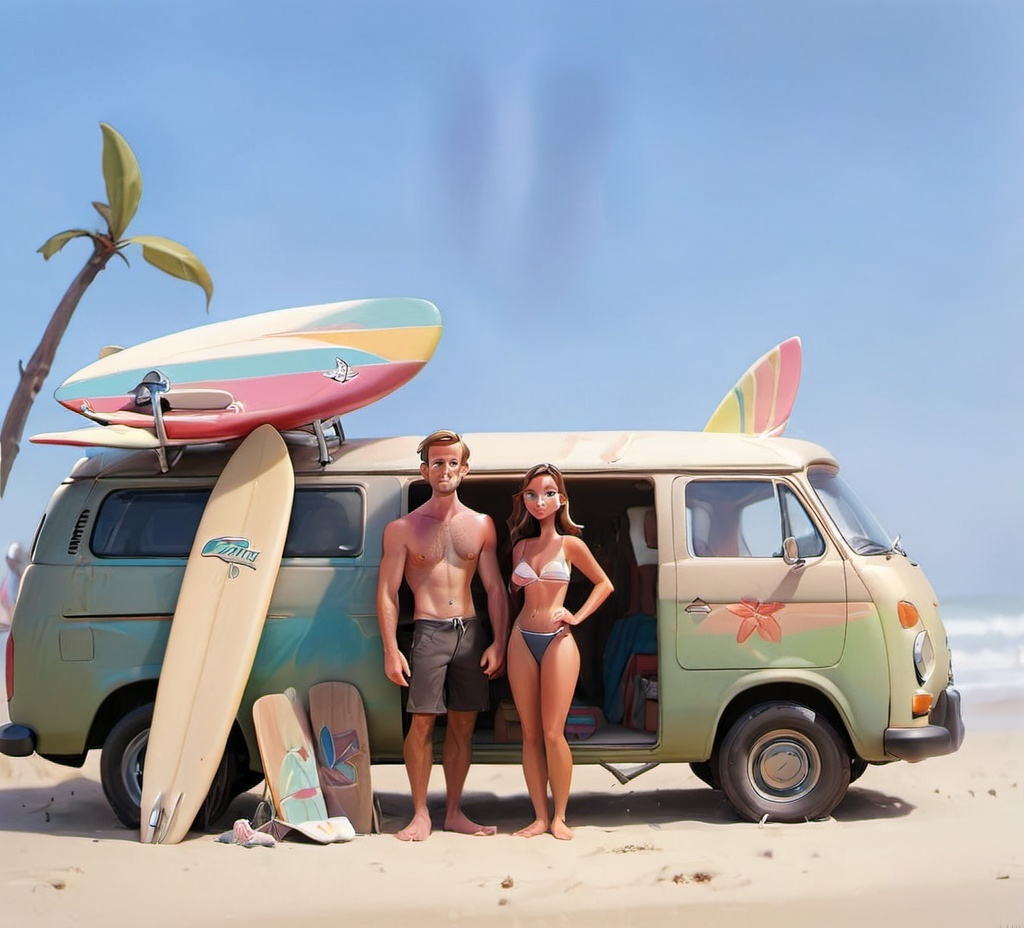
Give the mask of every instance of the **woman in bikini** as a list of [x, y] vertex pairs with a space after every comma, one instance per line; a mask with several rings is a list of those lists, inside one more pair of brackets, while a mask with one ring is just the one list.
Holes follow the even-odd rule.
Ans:
[[[512, 589], [522, 591], [523, 603], [513, 629], [507, 653], [508, 675], [522, 728], [524, 776], [535, 813], [534, 822], [515, 833], [528, 838], [549, 831], [558, 839], [568, 840], [574, 836], [565, 819], [572, 774], [572, 758], [564, 731], [580, 668], [579, 650], [569, 629], [593, 614], [614, 588], [580, 535], [581, 527], [571, 521], [563, 476], [552, 464], [539, 464], [528, 471], [514, 500], [509, 524], [512, 546]], [[594, 585], [587, 599], [575, 614], [563, 607], [572, 567], [577, 567]], [[553, 815], [548, 810], [548, 784], [553, 799]]]

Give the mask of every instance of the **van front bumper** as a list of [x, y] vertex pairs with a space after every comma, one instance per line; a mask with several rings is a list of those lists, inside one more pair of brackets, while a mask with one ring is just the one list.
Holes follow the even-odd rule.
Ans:
[[958, 750], [964, 738], [964, 728], [959, 691], [951, 686], [938, 695], [926, 726], [913, 728], [888, 728], [884, 734], [884, 750], [891, 756], [911, 762], [916, 762], [931, 757], [952, 753]]
[[12, 723], [6, 723], [0, 726], [0, 754], [13, 757], [23, 757], [32, 755], [35, 751], [35, 733], [28, 727]]

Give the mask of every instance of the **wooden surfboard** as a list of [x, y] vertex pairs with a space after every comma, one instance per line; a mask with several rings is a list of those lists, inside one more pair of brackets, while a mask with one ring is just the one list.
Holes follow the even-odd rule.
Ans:
[[345, 815], [359, 834], [368, 834], [374, 832], [373, 795], [371, 781], [371, 767], [365, 711], [359, 691], [351, 684], [340, 682], [323, 682], [309, 689], [309, 712], [320, 783], [329, 816]]
[[767, 437], [781, 435], [785, 429], [792, 411], [800, 381], [802, 361], [802, 349], [799, 337], [793, 337], [781, 343], [755, 361], [723, 399], [705, 426], [703, 431], [739, 433]]
[[253, 705], [253, 717], [264, 774], [278, 821], [321, 843], [328, 843], [351, 840], [355, 833], [352, 825], [346, 817], [329, 815], [319, 780], [316, 760], [303, 707], [295, 697], [284, 692], [261, 696]]
[[[225, 441], [244, 436], [259, 424], [269, 423], [282, 432], [353, 411], [386, 396], [412, 378], [432, 356], [442, 333], [438, 309], [426, 300], [394, 298], [343, 302], [268, 312], [190, 329], [104, 355], [68, 378], [54, 393], [63, 406], [102, 424], [153, 430], [167, 444]], [[153, 415], [153, 395], [160, 404], [159, 423]]]
[[248, 436], [232, 455], [214, 487], [201, 520], [183, 578], [160, 675], [144, 767], [140, 838], [145, 843], [177, 843], [187, 833], [208, 791], [222, 755], [247, 682], [277, 576], [292, 505], [295, 476], [284, 441], [274, 427], [265, 424]]

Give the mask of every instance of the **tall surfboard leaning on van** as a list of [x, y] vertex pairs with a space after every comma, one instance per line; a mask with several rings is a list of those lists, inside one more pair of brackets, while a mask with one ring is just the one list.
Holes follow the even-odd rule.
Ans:
[[[616, 594], [576, 630], [582, 661], [577, 698], [569, 718], [575, 762], [613, 765], [687, 762], [746, 818], [796, 821], [828, 815], [867, 765], [920, 759], [957, 750], [964, 733], [946, 637], [932, 585], [842, 481], [837, 461], [819, 445], [787, 438], [710, 432], [467, 434], [474, 465], [461, 490], [465, 503], [504, 527], [518, 479], [539, 459], [562, 469], [585, 539], [615, 583]], [[120, 821], [136, 828], [148, 728], [172, 615], [196, 528], [230, 448], [185, 448], [165, 473], [152, 452], [104, 449], [82, 459], [54, 493], [34, 541], [7, 647], [10, 724], [0, 730], [0, 752], [14, 756], [37, 753], [58, 763], [80, 765], [89, 749], [102, 749], [103, 787]], [[233, 795], [261, 778], [251, 708], [257, 697], [293, 686], [301, 694], [320, 681], [350, 682], [363, 698], [373, 763], [402, 762], [403, 696], [385, 677], [374, 599], [384, 526], [419, 504], [429, 491], [418, 474], [415, 437], [344, 441], [325, 465], [315, 444], [296, 440], [288, 447], [295, 474], [294, 504], [271, 606], [216, 782], [227, 784], [207, 806], [214, 819]], [[518, 763], [517, 722], [505, 679], [493, 683], [492, 711], [480, 716], [474, 746], [477, 761]], [[411, 602], [400, 626], [411, 635]], [[574, 583], [565, 604], [573, 609]]]

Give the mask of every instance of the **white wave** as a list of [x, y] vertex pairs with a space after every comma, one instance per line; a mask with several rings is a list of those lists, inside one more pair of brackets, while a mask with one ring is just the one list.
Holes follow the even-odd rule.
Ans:
[[960, 638], [973, 638], [985, 636], [997, 636], [1009, 639], [1024, 639], [1024, 615], [996, 615], [974, 618], [949, 618], [942, 620], [948, 635], [951, 639]]
[[952, 649], [952, 659], [954, 672], [958, 674], [965, 671], [971, 672], [1024, 669], [1024, 647], [1018, 646], [1014, 648], [1002, 649], [985, 648], [974, 650], [962, 650]]
[[969, 679], [965, 681], [957, 677], [955, 684], [956, 688], [962, 692], [993, 691], [1006, 691], [1013, 692], [1020, 691], [1024, 694], [1024, 677], [1014, 675], [1008, 677], [998, 677], [994, 678], [988, 677], [984, 679], [974, 680]]

